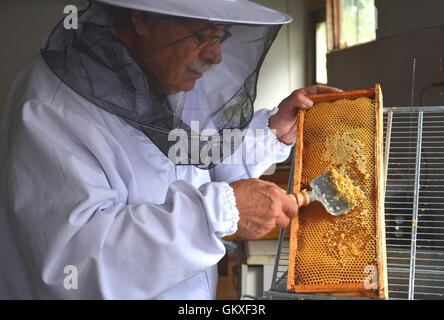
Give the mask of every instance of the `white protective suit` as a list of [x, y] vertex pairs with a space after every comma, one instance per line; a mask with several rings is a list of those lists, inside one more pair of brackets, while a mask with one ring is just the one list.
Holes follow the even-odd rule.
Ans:
[[[270, 110], [257, 111], [250, 127], [266, 129], [266, 137], [255, 142], [255, 148], [267, 148], [268, 156], [259, 163], [252, 165], [220, 165], [208, 171], [191, 166], [174, 166], [146, 136], [119, 118], [95, 106], [64, 85], [48, 68], [42, 58], [38, 57], [25, 68], [16, 78], [7, 102], [1, 127], [0, 182], [0, 299], [214, 299], [217, 277], [217, 262], [226, 254], [221, 238], [236, 232], [239, 217], [233, 192], [228, 183], [245, 178], [258, 177], [274, 162], [285, 161], [292, 148], [281, 143], [267, 127]], [[74, 266], [78, 272], [77, 288], [66, 288], [67, 266]], [[198, 87], [187, 94], [187, 99], [199, 99]], [[265, 145], [264, 138], [272, 143]]]

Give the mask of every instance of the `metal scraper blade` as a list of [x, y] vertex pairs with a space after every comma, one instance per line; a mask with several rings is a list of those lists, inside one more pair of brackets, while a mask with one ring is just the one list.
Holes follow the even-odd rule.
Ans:
[[337, 216], [347, 212], [355, 207], [355, 205], [348, 202], [345, 197], [339, 195], [338, 190], [332, 179], [332, 176], [330, 172], [328, 172], [311, 181], [310, 186], [312, 190], [309, 195], [311, 201], [318, 201], [322, 204], [326, 211], [332, 215]]

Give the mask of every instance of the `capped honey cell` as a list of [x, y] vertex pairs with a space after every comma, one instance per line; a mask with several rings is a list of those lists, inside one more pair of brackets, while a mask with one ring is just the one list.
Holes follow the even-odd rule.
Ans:
[[[348, 212], [339, 216], [332, 216], [315, 203], [300, 209], [297, 223], [292, 223], [292, 227], [297, 228], [297, 234], [291, 237], [289, 269], [289, 280], [287, 288], [291, 291], [303, 293], [312, 292], [333, 292], [346, 291], [350, 294], [354, 290], [366, 290], [364, 285], [368, 279], [368, 266], [382, 266], [381, 256], [382, 244], [378, 235], [382, 226], [379, 222], [381, 212], [378, 208], [379, 190], [376, 183], [380, 179], [378, 165], [382, 153], [377, 149], [381, 142], [376, 140], [382, 134], [376, 130], [382, 121], [379, 117], [376, 97], [343, 97], [339, 94], [337, 99], [317, 102], [312, 108], [304, 112], [303, 122], [300, 126], [302, 133], [298, 133], [298, 141], [301, 146], [295, 157], [300, 166], [295, 169], [294, 185], [304, 189], [309, 187], [309, 182], [329, 171], [338, 190], [338, 196], [345, 197], [349, 203], [358, 205]], [[300, 246], [293, 245], [296, 236]], [[382, 291], [373, 296], [384, 296]]]

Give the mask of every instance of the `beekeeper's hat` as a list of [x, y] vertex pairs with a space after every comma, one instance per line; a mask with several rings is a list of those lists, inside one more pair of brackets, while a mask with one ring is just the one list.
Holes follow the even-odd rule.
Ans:
[[96, 1], [115, 6], [168, 15], [192, 18], [216, 22], [269, 25], [280, 24], [285, 24], [291, 22], [291, 17], [283, 13], [246, 0], [94, 0]]
[[[216, 141], [232, 140], [228, 132], [233, 132], [235, 141], [241, 141], [254, 116], [254, 103], [257, 92], [257, 82], [260, 69], [266, 55], [283, 24], [290, 22], [291, 18], [287, 15], [246, 0], [93, 0], [90, 7], [81, 13], [77, 29], [66, 30], [62, 22], [55, 28], [42, 52], [42, 56], [51, 70], [70, 88], [97, 106], [123, 119], [142, 132], [175, 164], [194, 165], [202, 169], [209, 169], [232, 155], [239, 145], [222, 144], [216, 145]], [[138, 10], [159, 15], [203, 20], [211, 25], [229, 24], [229, 35], [220, 46], [222, 61], [202, 76], [191, 91], [168, 96], [159, 93], [155, 88], [157, 79], [141, 67], [128, 50], [116, 36], [115, 23], [120, 18], [125, 19], [125, 12], [114, 8], [118, 7]], [[192, 40], [194, 36], [199, 36], [199, 30], [184, 37], [180, 36], [163, 46], [147, 47], [147, 54]], [[173, 159], [169, 156], [177, 145], [177, 139], [186, 143], [180, 155]], [[170, 137], [175, 131], [185, 133], [175, 138]], [[198, 121], [199, 128], [192, 127]], [[196, 161], [194, 154], [200, 155]]]

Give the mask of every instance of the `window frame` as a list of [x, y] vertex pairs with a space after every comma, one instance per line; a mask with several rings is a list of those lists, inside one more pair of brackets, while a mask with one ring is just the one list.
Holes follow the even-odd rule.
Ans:
[[[341, 36], [340, 27], [341, 21], [340, 17], [341, 15], [340, 4], [340, 0], [325, 0], [326, 4], [327, 33], [327, 45], [328, 53], [338, 50], [342, 50], [364, 44], [369, 42], [364, 42], [356, 44], [346, 47], [341, 48]], [[377, 9], [375, 6], [375, 19], [376, 29], [378, 24], [377, 13]], [[377, 41], [376, 40], [371, 41]]]
[[[327, 42], [328, 40], [328, 30], [327, 11], [325, 6], [324, 6], [310, 10], [309, 18], [309, 22], [310, 26], [309, 31], [310, 42], [309, 49], [311, 53], [310, 55], [310, 79], [309, 83], [314, 84], [319, 84], [326, 85], [323, 83], [319, 83], [317, 80], [317, 66], [316, 57], [317, 53], [316, 40], [316, 26], [318, 23], [325, 22], [327, 23]], [[329, 51], [327, 45], [327, 54]], [[327, 78], [328, 80], [328, 73]]]

